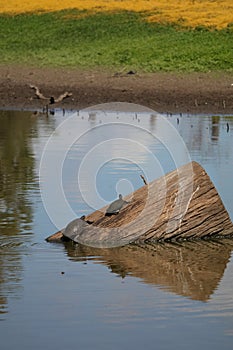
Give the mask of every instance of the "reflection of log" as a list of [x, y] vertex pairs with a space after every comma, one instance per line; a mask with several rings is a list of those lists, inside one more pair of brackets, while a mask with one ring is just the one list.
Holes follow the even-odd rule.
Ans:
[[176, 243], [146, 244], [140, 246], [132, 245], [110, 249], [101, 249], [67, 243], [66, 248], [72, 260], [82, 261], [90, 257], [99, 263], [106, 265], [111, 269], [111, 271], [124, 278], [127, 274], [142, 279], [145, 283], [156, 285], [162, 288], [183, 296], [202, 301], [207, 301], [219, 284], [223, 275], [227, 264], [230, 258], [233, 247], [233, 241], [228, 239], [216, 241], [203, 241]]
[[[130, 204], [123, 208], [118, 215], [107, 217], [105, 214], [106, 207], [89, 215], [87, 219], [93, 222], [93, 225], [87, 225], [76, 237], [74, 241], [87, 245], [99, 247], [110, 247], [124, 245], [133, 242], [151, 242], [169, 240], [207, 238], [219, 236], [229, 236], [233, 235], [233, 226], [226, 210], [214, 186], [209, 177], [201, 166], [197, 162], [192, 162], [154, 181], [146, 186], [140, 188], [131, 195]], [[53, 236], [48, 239], [52, 240]]]

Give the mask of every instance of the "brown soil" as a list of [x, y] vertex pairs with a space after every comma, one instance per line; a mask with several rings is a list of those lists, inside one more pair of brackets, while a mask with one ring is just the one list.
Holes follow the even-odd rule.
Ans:
[[159, 112], [167, 112], [171, 113], [178, 112], [205, 113], [233, 113], [233, 74], [221, 73], [217, 74], [203, 73], [179, 74], [172, 73], [134, 74], [100, 71], [82, 71], [73, 69], [51, 68], [37, 68], [17, 66], [9, 65], [11, 66], [0, 66], [0, 108], [5, 108], [36, 109], [44, 106], [45, 101], [38, 99], [35, 95], [35, 91], [30, 88], [29, 83], [38, 86], [42, 93], [46, 96], [58, 96], [66, 91], [72, 92], [72, 96], [57, 104], [50, 106], [66, 108], [79, 109], [101, 103], [118, 101], [125, 102], [130, 102], [149, 107]]

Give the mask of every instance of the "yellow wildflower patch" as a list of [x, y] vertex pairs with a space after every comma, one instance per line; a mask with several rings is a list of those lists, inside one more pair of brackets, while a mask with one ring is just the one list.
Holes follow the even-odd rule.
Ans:
[[0, 0], [0, 13], [19, 14], [19, 13], [44, 11], [46, 12], [57, 11], [65, 9], [71, 9], [75, 8], [81, 10], [87, 10], [92, 12], [125, 10], [145, 13], [149, 21], [164, 23], [179, 23], [182, 25], [194, 27], [199, 26], [215, 27], [219, 29], [223, 28], [233, 22], [233, 0], [133, 0], [129, 1], [119, 0], [38, 0]]

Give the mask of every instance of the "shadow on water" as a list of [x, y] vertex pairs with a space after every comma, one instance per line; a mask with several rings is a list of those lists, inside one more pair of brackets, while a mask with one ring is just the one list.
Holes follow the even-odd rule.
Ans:
[[225, 240], [186, 242], [180, 243], [148, 244], [139, 246], [135, 245], [109, 249], [103, 249], [95, 248], [74, 244], [70, 242], [66, 244], [67, 254], [72, 261], [82, 262], [86, 260], [91, 260], [97, 263], [106, 265], [112, 272], [123, 278], [129, 275], [141, 279], [144, 283], [154, 285], [160, 288], [195, 300], [199, 300], [205, 302], [209, 300], [211, 296], [217, 288], [222, 278], [233, 249], [233, 240], [223, 239]]
[[19, 112], [7, 112], [1, 111], [0, 116], [0, 219], [0, 313], [6, 312], [7, 297], [11, 292], [19, 287], [19, 283], [22, 270], [22, 247], [28, 240], [32, 231], [33, 213], [33, 208], [29, 192], [36, 186], [35, 163], [31, 141], [32, 137], [37, 137], [37, 123], [36, 119], [31, 117], [31, 113]]

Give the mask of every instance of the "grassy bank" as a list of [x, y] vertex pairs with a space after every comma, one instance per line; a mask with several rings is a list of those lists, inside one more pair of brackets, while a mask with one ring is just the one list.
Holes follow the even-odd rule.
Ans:
[[22, 14], [13, 16], [5, 15], [0, 15], [0, 31], [1, 35], [0, 46], [0, 63], [20, 63], [43, 66], [57, 66], [87, 68], [104, 67], [117, 70], [125, 68], [151, 72], [160, 70], [167, 71], [233, 71], [232, 37], [233, 33], [232, 27], [219, 30], [209, 30], [204, 27], [188, 28], [176, 25], [167, 25], [148, 21], [140, 13], [130, 12], [104, 13], [100, 12], [89, 14], [85, 11], [71, 10], [59, 11], [61, 12], [34, 14]]

